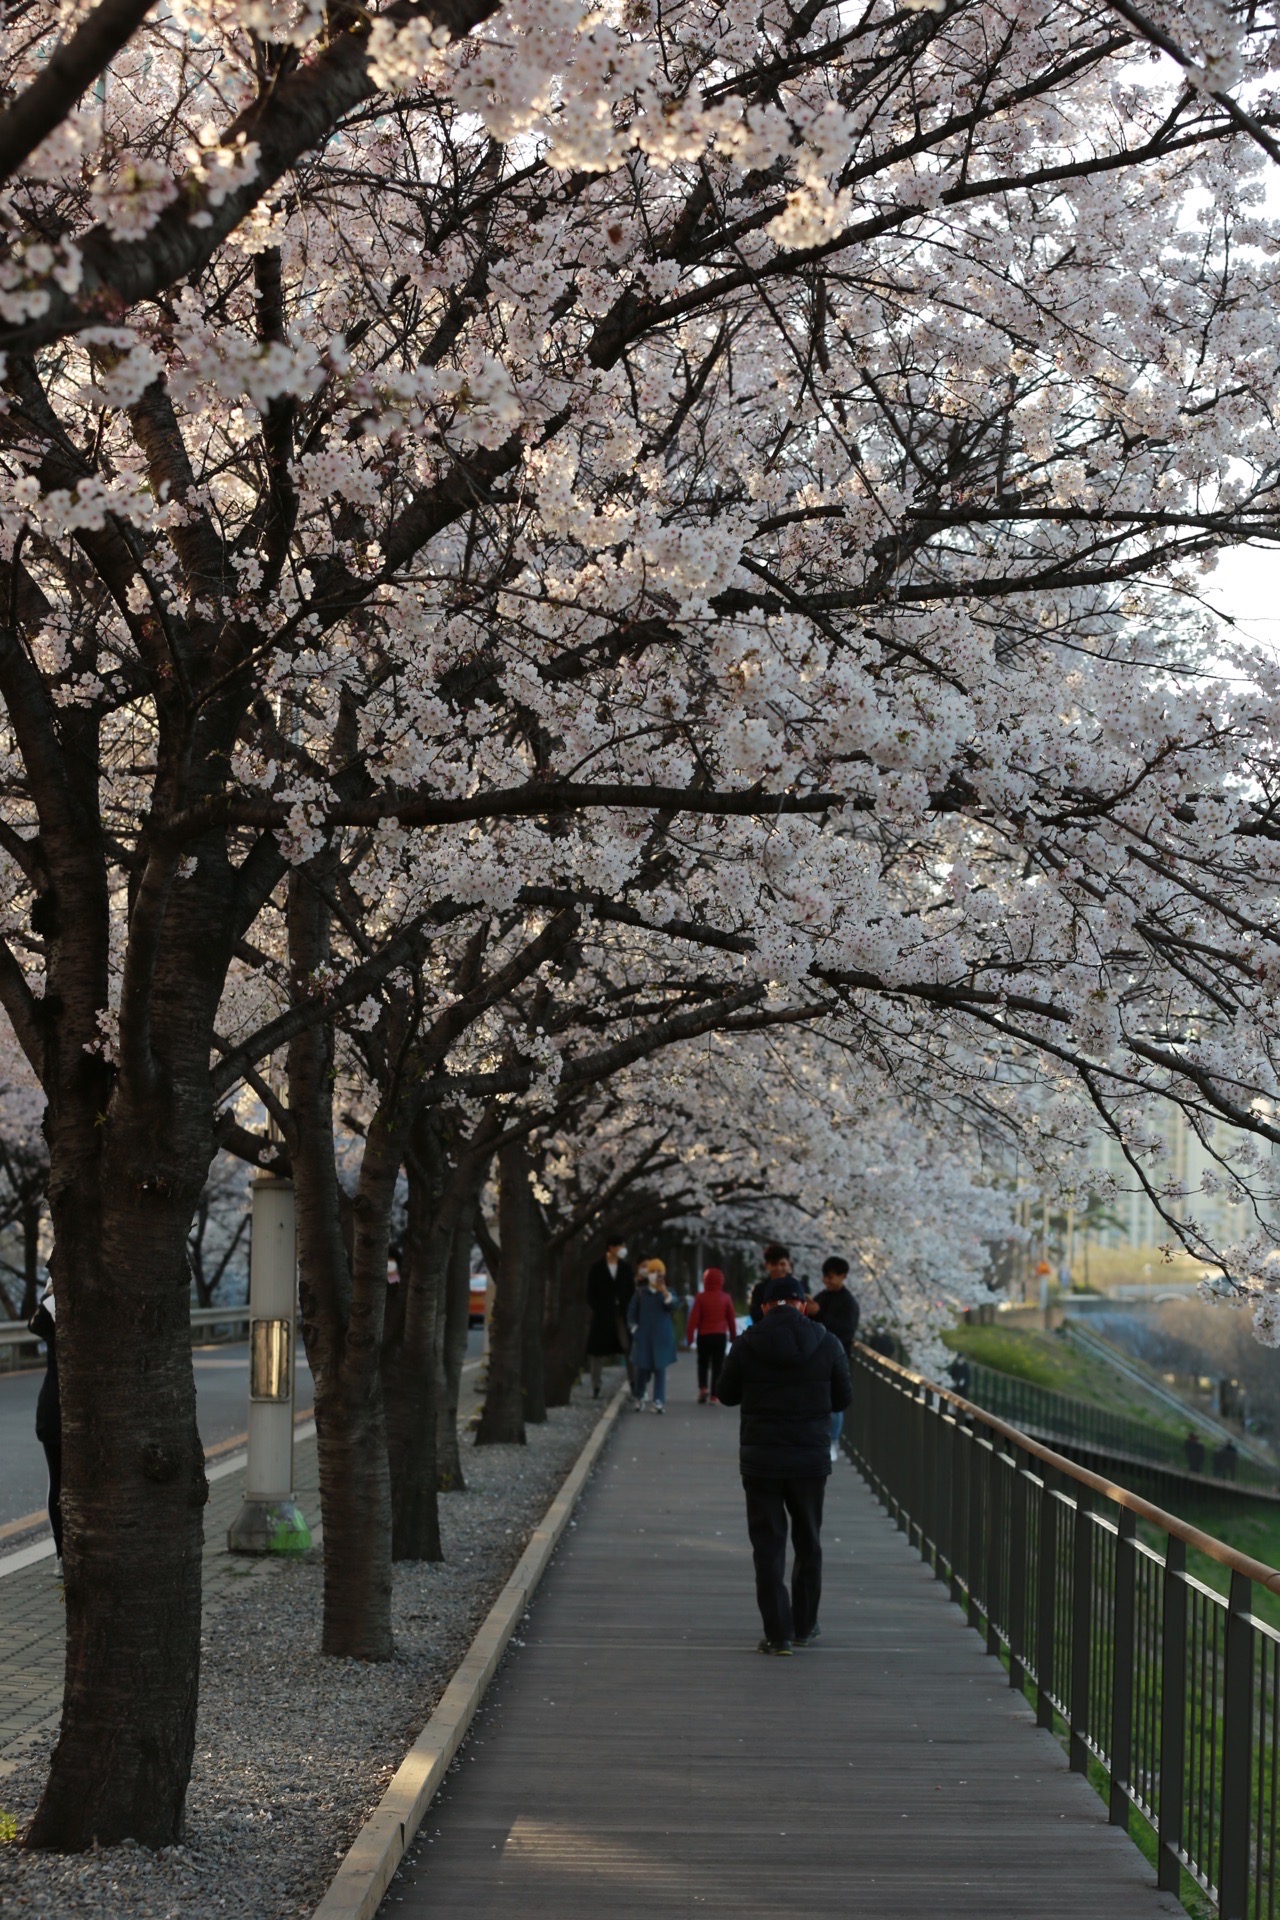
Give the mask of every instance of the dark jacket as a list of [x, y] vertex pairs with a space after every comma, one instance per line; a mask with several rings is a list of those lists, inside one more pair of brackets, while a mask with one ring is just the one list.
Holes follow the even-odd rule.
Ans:
[[46, 1374], [37, 1399], [35, 1425], [36, 1440], [41, 1443], [60, 1444], [61, 1434], [60, 1393], [57, 1366], [55, 1319], [42, 1299], [28, 1323], [29, 1330], [46, 1343], [47, 1356]]
[[723, 1405], [741, 1405], [740, 1468], [744, 1477], [789, 1478], [825, 1477], [831, 1470], [830, 1414], [847, 1408], [853, 1396], [849, 1363], [841, 1344], [816, 1321], [806, 1318], [795, 1308], [779, 1305], [739, 1337], [728, 1354], [721, 1373], [718, 1394]]
[[841, 1342], [847, 1356], [851, 1356], [858, 1329], [860, 1310], [858, 1302], [846, 1285], [836, 1289], [822, 1288], [815, 1297], [816, 1321]]
[[627, 1351], [626, 1317], [635, 1287], [632, 1265], [624, 1259], [618, 1262], [615, 1276], [610, 1276], [607, 1260], [602, 1256], [587, 1270], [586, 1291], [590, 1317], [586, 1347], [587, 1354], [604, 1357]]

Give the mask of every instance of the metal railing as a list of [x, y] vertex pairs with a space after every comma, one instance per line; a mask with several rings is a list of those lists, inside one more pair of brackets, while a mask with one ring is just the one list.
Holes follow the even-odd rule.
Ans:
[[[1183, 1436], [1163, 1431], [1131, 1416], [1118, 1414], [1071, 1396], [992, 1369], [978, 1362], [968, 1362], [968, 1397], [981, 1407], [1022, 1428], [1083, 1443], [1105, 1451], [1127, 1454], [1203, 1475], [1221, 1474], [1212, 1444], [1202, 1445], [1202, 1465], [1192, 1467]], [[1239, 1454], [1225, 1476], [1243, 1484], [1274, 1489], [1278, 1472]], [[1197, 1428], [1195, 1415], [1187, 1413], [1187, 1427]]]
[[[249, 1306], [243, 1304], [235, 1306], [212, 1306], [208, 1308], [192, 1308], [190, 1322], [193, 1329], [221, 1326], [236, 1327], [247, 1326], [249, 1318]], [[31, 1334], [25, 1322], [12, 1322], [0, 1322], [0, 1346], [29, 1345], [34, 1348], [41, 1343]]]
[[[1217, 1903], [1221, 1920], [1275, 1920], [1280, 1896], [1280, 1636], [1253, 1613], [1256, 1588], [1280, 1595], [1280, 1574], [1066, 1459], [955, 1394], [858, 1347], [846, 1441], [858, 1467], [915, 1546], [1035, 1706], [1038, 1723], [1065, 1736], [1071, 1768], [1101, 1781], [1113, 1824], [1129, 1829], [1135, 1812], [1146, 1823], [1160, 1888], [1180, 1895], [1184, 1872]], [[1187, 1571], [1188, 1549], [1207, 1555], [1230, 1576], [1225, 1599]]]

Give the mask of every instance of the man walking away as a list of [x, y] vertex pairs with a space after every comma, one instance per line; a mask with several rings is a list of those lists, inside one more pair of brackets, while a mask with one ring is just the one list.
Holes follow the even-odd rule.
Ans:
[[[740, 1461], [755, 1568], [757, 1597], [764, 1627], [760, 1653], [789, 1656], [793, 1647], [812, 1646], [817, 1639], [822, 1565], [820, 1535], [825, 1485], [831, 1470], [830, 1425], [832, 1412], [843, 1411], [853, 1398], [849, 1363], [840, 1341], [804, 1313], [805, 1294], [798, 1280], [789, 1275], [768, 1283], [761, 1304], [763, 1317], [735, 1342], [721, 1371], [719, 1396], [724, 1405], [741, 1405]], [[795, 1557], [790, 1592], [785, 1579], [788, 1518]]]
[[[840, 1342], [850, 1362], [857, 1333], [860, 1315], [859, 1303], [846, 1284], [849, 1267], [848, 1260], [832, 1255], [824, 1261], [822, 1272], [822, 1291], [806, 1305], [805, 1312], [815, 1319]], [[831, 1460], [834, 1465], [839, 1457], [839, 1444], [844, 1421], [844, 1411], [833, 1411], [831, 1418], [830, 1451]]]
[[735, 1337], [736, 1327], [733, 1305], [725, 1287], [723, 1271], [711, 1266], [703, 1273], [702, 1290], [696, 1295], [689, 1313], [686, 1330], [686, 1341], [689, 1346], [697, 1345], [698, 1402], [718, 1404], [718, 1384], [728, 1342]]
[[594, 1397], [599, 1397], [604, 1363], [628, 1350], [627, 1316], [634, 1288], [632, 1268], [625, 1258], [625, 1246], [620, 1235], [612, 1234], [607, 1242], [605, 1256], [591, 1264], [586, 1277], [586, 1289], [590, 1318], [587, 1341], [587, 1349]]

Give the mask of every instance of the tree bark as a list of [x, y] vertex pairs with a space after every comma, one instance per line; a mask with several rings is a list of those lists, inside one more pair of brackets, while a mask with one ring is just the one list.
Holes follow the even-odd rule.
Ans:
[[445, 1169], [436, 1115], [422, 1112], [412, 1125], [406, 1161], [409, 1187], [403, 1313], [397, 1336], [384, 1346], [383, 1375], [387, 1414], [387, 1439], [392, 1509], [392, 1559], [441, 1561], [442, 1557], [437, 1491], [437, 1397], [436, 1350], [443, 1316], [449, 1241], [439, 1222]]
[[552, 1407], [566, 1405], [581, 1371], [586, 1342], [587, 1306], [582, 1270], [583, 1241], [580, 1235], [552, 1248], [544, 1349], [547, 1406]]
[[67, 1654], [62, 1726], [46, 1789], [25, 1839], [28, 1846], [75, 1850], [132, 1839], [152, 1848], [172, 1845], [182, 1836], [184, 1799], [192, 1761], [199, 1672], [203, 1509], [208, 1489], [195, 1413], [185, 1241], [191, 1210], [180, 1201], [149, 1205], [138, 1159], [114, 1202], [88, 1211], [83, 1187], [59, 1184], [52, 1204], [62, 1422]]
[[444, 1335], [439, 1347], [437, 1454], [437, 1484], [440, 1492], [466, 1491], [458, 1424], [462, 1371], [468, 1346], [471, 1260], [475, 1209], [478, 1197], [473, 1186], [460, 1206], [452, 1238], [446, 1279]]
[[522, 1340], [522, 1393], [525, 1424], [544, 1424], [547, 1419], [544, 1356], [545, 1320], [548, 1289], [549, 1248], [545, 1224], [531, 1192], [529, 1198], [525, 1252], [526, 1276]]
[[25, 1201], [22, 1213], [23, 1258], [24, 1262], [22, 1303], [19, 1316], [24, 1320], [29, 1320], [35, 1311], [39, 1289], [39, 1237], [44, 1208], [42, 1200], [37, 1196]]
[[529, 1186], [526, 1152], [523, 1140], [512, 1140], [498, 1151], [499, 1221], [500, 1251], [490, 1329], [488, 1382], [483, 1410], [476, 1437], [477, 1444], [524, 1444], [523, 1377], [524, 1324], [527, 1257], [533, 1201]]
[[[333, 1035], [326, 1025], [316, 1025], [297, 1036], [289, 1046], [289, 1109], [294, 1138], [290, 1141], [297, 1199], [300, 1323], [314, 1382], [325, 1574], [322, 1649], [326, 1654], [369, 1660], [390, 1659], [393, 1649], [391, 1622], [391, 1505], [380, 1359], [385, 1311], [387, 1250], [402, 1141], [391, 1117], [381, 1105], [368, 1128], [351, 1218], [350, 1251], [344, 1233], [342, 1194], [335, 1162], [333, 1120]], [[328, 913], [304, 871], [291, 878], [288, 910], [290, 965], [296, 981], [307, 982], [328, 959]]]

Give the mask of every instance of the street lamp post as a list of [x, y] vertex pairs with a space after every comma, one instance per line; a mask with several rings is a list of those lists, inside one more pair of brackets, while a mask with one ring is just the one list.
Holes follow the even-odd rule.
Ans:
[[294, 1384], [296, 1317], [296, 1246], [293, 1180], [262, 1174], [252, 1184], [252, 1233], [250, 1263], [250, 1361], [247, 1468], [242, 1506], [227, 1534], [230, 1551], [259, 1554], [299, 1554], [311, 1548], [311, 1534], [293, 1493]]

